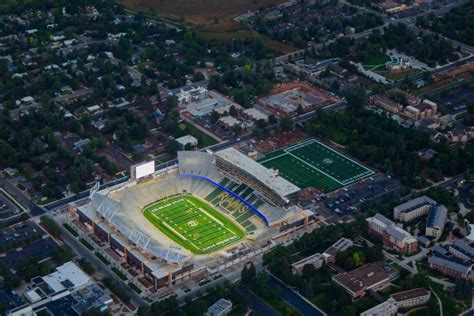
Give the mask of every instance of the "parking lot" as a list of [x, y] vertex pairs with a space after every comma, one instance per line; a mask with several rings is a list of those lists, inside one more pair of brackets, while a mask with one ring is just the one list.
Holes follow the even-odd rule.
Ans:
[[394, 194], [396, 195], [400, 193], [401, 186], [396, 180], [390, 179], [383, 175], [375, 175], [372, 177], [368, 178], [361, 182], [356, 183], [326, 196], [322, 196], [315, 199], [316, 211], [327, 218], [354, 215], [359, 211], [361, 205], [368, 202], [376, 202], [382, 200], [387, 194]]
[[467, 105], [474, 100], [474, 90], [472, 89], [462, 87], [457, 89], [456, 89], [447, 93], [442, 93], [434, 97], [434, 101], [443, 106], [452, 114], [459, 113], [467, 110]]
[[22, 210], [12, 201], [7, 197], [3, 191], [0, 191], [0, 221], [6, 221], [15, 217], [22, 213]]

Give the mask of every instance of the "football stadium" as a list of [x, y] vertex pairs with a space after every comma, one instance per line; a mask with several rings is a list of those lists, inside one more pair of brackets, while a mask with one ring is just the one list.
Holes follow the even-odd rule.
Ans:
[[203, 269], [208, 273], [214, 273], [248, 260], [253, 256], [261, 254], [279, 243], [279, 238], [292, 234], [303, 233], [304, 228], [315, 224], [316, 219], [312, 213], [297, 206], [295, 200], [301, 188], [233, 148], [229, 148], [216, 152], [183, 151], [178, 153], [177, 164], [156, 171], [153, 162], [132, 167], [130, 181], [100, 190], [96, 187], [90, 192], [90, 203], [77, 207], [76, 214], [78, 219], [90, 232], [113, 250], [112, 256], [124, 257], [128, 265], [137, 269], [157, 290], [203, 273]]
[[279, 175], [303, 189], [310, 187], [314, 187], [324, 193], [327, 193], [348, 185], [352, 184], [375, 173], [367, 167], [328, 146], [314, 139], [310, 139], [268, 154], [263, 158], [258, 161], [267, 168], [272, 168], [279, 171]]
[[195, 278], [204, 272], [212, 275], [267, 251], [276, 245], [290, 241], [319, 226], [320, 222], [313, 212], [299, 206], [298, 199], [301, 190], [311, 185], [328, 191], [354, 182], [373, 173], [370, 169], [315, 140], [308, 140], [267, 155], [261, 162], [256, 161], [232, 147], [215, 152], [181, 151], [177, 153], [177, 163], [155, 171], [154, 161], [132, 166], [130, 181], [100, 190], [97, 185], [90, 191], [90, 202], [77, 207], [75, 213], [78, 221], [110, 251], [105, 255], [112, 261], [121, 258], [150, 284], [154, 290], [165, 288], [189, 278]]

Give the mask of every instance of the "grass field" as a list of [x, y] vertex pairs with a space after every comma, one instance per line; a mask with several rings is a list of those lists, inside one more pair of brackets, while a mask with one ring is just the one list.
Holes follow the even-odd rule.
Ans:
[[183, 19], [188, 22], [196, 26], [210, 26], [218, 30], [227, 30], [235, 26], [232, 20], [235, 17], [245, 13], [250, 10], [255, 10], [261, 7], [267, 6], [271, 4], [278, 4], [286, 1], [284, 0], [234, 0], [230, 1], [214, 0], [123, 0], [119, 1], [127, 7], [143, 11], [146, 13], [153, 13], [174, 20], [179, 21]]
[[259, 160], [261, 164], [268, 168], [278, 169], [281, 176], [303, 189], [309, 187], [313, 187], [327, 193], [348, 185], [374, 174], [374, 172], [361, 164], [324, 144], [314, 139], [310, 139], [288, 147], [287, 147], [266, 155], [263, 159]]
[[257, 37], [268, 47], [276, 50], [282, 53], [287, 53], [297, 50], [293, 47], [281, 42], [275, 41], [254, 31], [247, 29], [234, 20], [235, 17], [262, 7], [286, 2], [286, 0], [237, 0], [229, 1], [207, 0], [173, 0], [119, 0], [124, 6], [130, 10], [136, 12], [141, 12], [150, 16], [164, 18], [182, 24], [186, 24], [195, 27], [204, 38], [227, 42], [234, 38], [242, 39], [247, 38]]
[[412, 68], [399, 73], [392, 73], [386, 69], [385, 63], [391, 60], [389, 56], [385, 54], [381, 54], [368, 59], [361, 62], [362, 65], [365, 70], [374, 72], [384, 77], [389, 80], [398, 81], [396, 80], [401, 80], [409, 76], [411, 76], [419, 72], [419, 70]]
[[244, 237], [244, 232], [236, 225], [208, 204], [191, 195], [178, 195], [156, 202], [145, 208], [143, 212], [145, 217], [156, 227], [176, 243], [196, 254], [207, 254], [223, 248], [232, 244], [240, 240]]

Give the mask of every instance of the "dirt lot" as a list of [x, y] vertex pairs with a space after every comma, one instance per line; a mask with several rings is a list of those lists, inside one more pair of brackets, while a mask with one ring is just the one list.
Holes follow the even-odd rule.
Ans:
[[212, 38], [218, 40], [228, 40], [234, 37], [239, 38], [253, 36], [257, 36], [269, 47], [284, 53], [290, 52], [296, 50], [291, 46], [274, 41], [269, 38], [252, 31], [247, 30], [238, 23], [233, 20], [237, 16], [261, 7], [285, 2], [286, 0], [230, 0], [225, 1], [221, 0], [120, 0], [126, 7], [134, 11], [140, 11], [146, 14], [163, 17], [178, 22], [183, 22], [195, 26], [207, 38]]
[[121, 0], [127, 6], [142, 8], [150, 8], [156, 10], [157, 14], [178, 20], [184, 17], [189, 22], [196, 24], [202, 24], [214, 23], [213, 20], [215, 17], [221, 19], [229, 19], [260, 7], [285, 2], [285, 0], [227, 0], [229, 1], [215, 0], [131, 0]]

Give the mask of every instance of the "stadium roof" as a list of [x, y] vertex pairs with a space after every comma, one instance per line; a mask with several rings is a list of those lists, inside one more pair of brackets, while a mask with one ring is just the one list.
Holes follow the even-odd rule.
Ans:
[[243, 154], [235, 148], [231, 147], [217, 152], [216, 151], [215, 155], [227, 161], [242, 170], [250, 174], [259, 181], [282, 197], [286, 197], [301, 190], [300, 188], [283, 178], [275, 174], [275, 172], [265, 167]]

